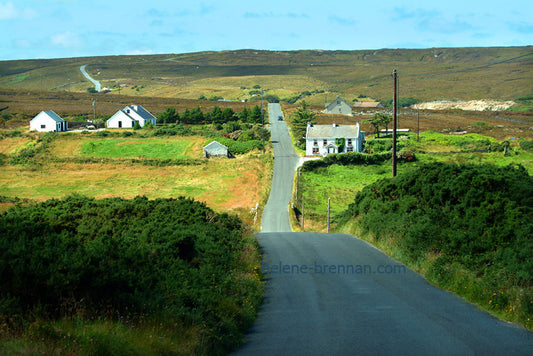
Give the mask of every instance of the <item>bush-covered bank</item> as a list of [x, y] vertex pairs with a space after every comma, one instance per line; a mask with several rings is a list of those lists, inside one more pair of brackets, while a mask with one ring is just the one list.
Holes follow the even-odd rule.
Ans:
[[388, 152], [374, 154], [370, 154], [355, 152], [350, 153], [338, 154], [330, 154], [320, 159], [307, 161], [303, 163], [301, 170], [302, 172], [314, 170], [321, 167], [327, 167], [334, 164], [345, 165], [358, 165], [379, 164], [389, 160], [392, 158], [392, 153]]
[[391, 253], [400, 260], [424, 273], [429, 280], [460, 295], [509, 320], [517, 322], [531, 329], [533, 325], [533, 215], [533, 179], [522, 166], [464, 165], [433, 163], [399, 175], [395, 178], [381, 180], [366, 187], [356, 195], [354, 202], [340, 218], [341, 224], [351, 224], [355, 218], [357, 222], [357, 232]]
[[[261, 302], [262, 288], [259, 273], [260, 258], [255, 241], [238, 217], [215, 213], [202, 203], [183, 198], [149, 200], [143, 197], [127, 200], [119, 198], [97, 200], [80, 196], [71, 196], [61, 200], [53, 199], [39, 204], [13, 207], [0, 215], [0, 340], [0, 353], [10, 351], [12, 347], [29, 353], [45, 351], [90, 354], [126, 353], [136, 349], [128, 341], [147, 344], [141, 349], [153, 354], [170, 353], [213, 354], [224, 353], [239, 344], [243, 332], [252, 321]], [[95, 327], [98, 323], [114, 331], [103, 336]], [[68, 330], [69, 338], [63, 338], [60, 330]], [[130, 335], [123, 340], [123, 331]]]

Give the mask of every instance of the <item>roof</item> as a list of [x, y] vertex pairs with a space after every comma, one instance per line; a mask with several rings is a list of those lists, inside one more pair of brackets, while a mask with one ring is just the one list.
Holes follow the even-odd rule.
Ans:
[[43, 111], [36, 116], [32, 120], [32, 121], [38, 117], [45, 115], [46, 116], [52, 119], [56, 122], [63, 122], [64, 120], [60, 117], [53, 111], [51, 110], [46, 110], [48, 111]]
[[116, 113], [109, 119], [106, 121], [108, 122], [118, 116], [123, 114], [133, 121], [137, 121], [142, 118], [145, 121], [150, 121], [157, 120], [154, 116], [140, 105], [130, 105], [121, 110]]
[[228, 147], [216, 141], [213, 141], [207, 145], [203, 147], [205, 151], [205, 149], [218, 149], [222, 148], [228, 150]]
[[354, 138], [359, 137], [360, 132], [360, 128], [359, 124], [353, 125], [338, 125], [335, 124], [331, 125], [313, 125], [307, 127], [307, 139], [315, 139], [338, 138]]
[[128, 109], [133, 111], [138, 115], [145, 120], [150, 120], [157, 119], [153, 115], [141, 106], [139, 105], [131, 105], [126, 107], [125, 107], [122, 111], [128, 114]]
[[340, 104], [344, 103], [349, 107], [351, 107], [351, 105], [345, 100], [339, 96], [337, 96], [337, 98], [331, 102], [327, 104], [326, 105], [326, 109], [329, 109], [332, 105], [333, 107], [338, 104], [336, 103], [339, 102]]
[[379, 102], [355, 102], [353, 105], [353, 107], [364, 107], [362, 108], [382, 107], [383, 105]]
[[120, 110], [107, 120], [108, 123], [112, 121], [113, 120], [118, 117], [119, 118], [130, 119], [133, 123], [133, 121], [137, 121], [122, 110]]

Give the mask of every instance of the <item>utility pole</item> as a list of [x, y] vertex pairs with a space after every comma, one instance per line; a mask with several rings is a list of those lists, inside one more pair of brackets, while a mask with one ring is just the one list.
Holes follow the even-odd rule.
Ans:
[[305, 227], [304, 229], [305, 217], [305, 199], [303, 193], [302, 195], [302, 230], [304, 231]]
[[262, 134], [262, 149], [263, 155], [265, 152], [264, 135], [264, 118], [263, 103], [264, 89], [261, 89], [262, 96], [261, 97], [261, 108], [262, 122], [262, 126], [261, 130]]
[[92, 98], [93, 114], [93, 119], [95, 122], [95, 115], [96, 99], [94, 98]]
[[396, 177], [397, 167], [396, 153], [397, 119], [397, 72], [394, 68], [393, 75], [393, 84], [394, 88], [393, 91], [393, 130], [392, 153], [392, 177]]
[[419, 109], [417, 109], [417, 142], [419, 142]]

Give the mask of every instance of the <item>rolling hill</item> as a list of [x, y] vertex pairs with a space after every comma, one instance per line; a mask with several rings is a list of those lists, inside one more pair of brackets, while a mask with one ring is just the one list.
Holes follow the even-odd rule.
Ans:
[[258, 98], [257, 88], [269, 89], [269, 94], [277, 95], [281, 99], [296, 97], [303, 92], [311, 93], [306, 100], [319, 105], [339, 94], [351, 101], [357, 98], [369, 97], [384, 101], [392, 98], [391, 71], [396, 68], [400, 74], [400, 95], [425, 101], [440, 100], [469, 100], [484, 99], [511, 100], [533, 93], [533, 46], [522, 47], [399, 49], [344, 51], [303, 50], [297, 51], [271, 51], [245, 50], [156, 55], [95, 57], [62, 59], [0, 61], [0, 89], [30, 90], [41, 91], [56, 90], [86, 93], [91, 84], [81, 74], [79, 67], [85, 64], [90, 75], [101, 82], [103, 86], [113, 89], [112, 94], [189, 99], [219, 97], [235, 100]]

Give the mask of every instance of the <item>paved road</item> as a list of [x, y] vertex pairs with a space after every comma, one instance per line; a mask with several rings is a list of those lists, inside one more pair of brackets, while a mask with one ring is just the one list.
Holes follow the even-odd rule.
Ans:
[[234, 353], [238, 355], [474, 355], [531, 355], [533, 348], [533, 333], [513, 324], [502, 322], [452, 294], [432, 286], [421, 276], [406, 268], [369, 244], [350, 235], [342, 234], [292, 233], [288, 224], [287, 207], [294, 170], [297, 160], [291, 147], [287, 147], [285, 123], [277, 121], [279, 107], [271, 106], [273, 140], [276, 158], [271, 196], [264, 212], [262, 232], [258, 236], [264, 256], [262, 268], [267, 278], [265, 300], [256, 322], [247, 335], [247, 343]]
[[270, 103], [268, 107], [269, 113], [269, 119], [271, 126], [271, 139], [273, 143], [274, 155], [274, 172], [271, 191], [269, 198], [264, 210], [262, 218], [262, 232], [290, 232], [292, 231], [289, 219], [288, 210], [289, 201], [292, 199], [292, 186], [295, 171], [300, 159], [294, 150], [292, 145], [287, 126], [284, 120], [277, 119], [283, 116], [279, 104]]
[[87, 73], [85, 69], [87, 65], [81, 65], [80, 68], [81, 73], [90, 81], [95, 85], [95, 90], [98, 92], [102, 91], [101, 90], [101, 86], [100, 82], [94, 79]]

